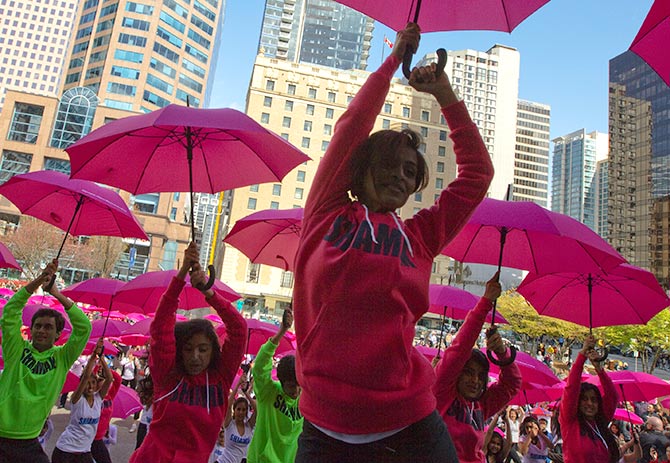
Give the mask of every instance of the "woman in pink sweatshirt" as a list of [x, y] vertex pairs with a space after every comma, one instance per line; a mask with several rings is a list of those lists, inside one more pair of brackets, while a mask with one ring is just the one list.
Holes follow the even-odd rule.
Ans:
[[228, 406], [228, 397], [231, 384], [242, 360], [246, 344], [247, 330], [245, 321], [235, 308], [218, 294], [210, 289], [203, 291], [207, 301], [217, 312], [226, 326], [226, 339], [222, 347], [209, 320], [197, 319], [175, 324], [175, 316], [178, 304], [178, 298], [185, 284], [185, 277], [191, 268], [191, 284], [195, 287], [207, 281], [207, 275], [200, 269], [198, 251], [192, 242], [185, 251], [183, 264], [162, 297], [150, 328], [151, 342], [151, 352], [149, 364], [154, 387], [153, 416], [148, 434], [138, 449], [132, 455], [128, 463], [206, 463], [213, 449]]
[[428, 185], [428, 168], [424, 155], [418, 151], [421, 136], [410, 130], [385, 130], [369, 135], [387, 98], [391, 78], [397, 70], [407, 47], [418, 48], [419, 27], [412, 23], [398, 33], [392, 53], [377, 71], [371, 74], [339, 120], [328, 149], [319, 166], [306, 203], [300, 244], [295, 263], [294, 311], [297, 340], [297, 372], [302, 391], [300, 409], [305, 419], [298, 446], [297, 462], [336, 461], [434, 462], [455, 460], [454, 448], [443, 421], [435, 410], [436, 401], [431, 389], [436, 377], [429, 363], [412, 345], [415, 324], [429, 308], [428, 290], [433, 260], [460, 230], [487, 192], [494, 170], [484, 143], [463, 102], [458, 101], [444, 72], [435, 76], [435, 65], [414, 69], [408, 83], [415, 89], [432, 95], [437, 103], [428, 108], [417, 102], [435, 124], [443, 115], [450, 129], [459, 174], [439, 196], [434, 204], [403, 221], [396, 213], [411, 196]]
[[[563, 442], [563, 455], [565, 463], [615, 463], [619, 461], [620, 455], [619, 447], [614, 436], [610, 431], [608, 425], [612, 421], [618, 399], [617, 392], [611, 380], [597, 360], [599, 354], [595, 350], [596, 338], [590, 335], [584, 341], [583, 347], [571, 368], [560, 404], [560, 411], [559, 420]], [[584, 365], [587, 358], [591, 361], [599, 377], [604, 394], [601, 394], [597, 386], [580, 381]]]

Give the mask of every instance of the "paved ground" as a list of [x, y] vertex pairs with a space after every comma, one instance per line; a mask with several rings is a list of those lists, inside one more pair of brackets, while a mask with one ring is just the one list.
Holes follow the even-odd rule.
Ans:
[[[110, 454], [114, 463], [127, 463], [131, 454], [135, 450], [136, 437], [136, 433], [128, 433], [133, 421], [132, 416], [124, 420], [113, 418], [111, 423], [117, 425], [118, 429], [117, 444], [110, 447]], [[50, 458], [58, 438], [69, 422], [69, 410], [65, 409], [58, 409], [54, 406], [51, 416], [55, 428], [53, 433], [47, 446], [47, 453]], [[69, 407], [69, 403], [65, 407]]]

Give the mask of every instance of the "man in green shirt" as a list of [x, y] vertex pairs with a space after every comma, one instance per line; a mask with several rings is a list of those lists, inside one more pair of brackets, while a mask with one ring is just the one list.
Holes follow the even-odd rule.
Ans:
[[0, 463], [49, 463], [49, 459], [42, 449], [37, 438], [63, 386], [67, 372], [83, 350], [91, 332], [91, 324], [87, 317], [71, 300], [60, 293], [55, 284], [48, 290], [64, 307], [72, 325], [73, 330], [66, 344], [62, 346], [53, 345], [61, 334], [65, 323], [63, 315], [54, 309], [40, 309], [33, 315], [30, 328], [32, 341], [24, 340], [21, 333], [22, 311], [30, 295], [40, 287], [49, 284], [57, 269], [57, 260], [48, 264], [42, 274], [18, 291], [5, 305], [0, 323], [2, 334], [2, 350], [5, 363], [5, 368], [0, 379]]
[[272, 337], [261, 347], [253, 364], [252, 371], [254, 381], [253, 385], [257, 404], [257, 419], [253, 437], [248, 450], [247, 463], [280, 463], [293, 462], [297, 451], [297, 442], [303, 426], [303, 418], [298, 408], [300, 391], [295, 372], [295, 356], [287, 355], [280, 360], [277, 369], [277, 376], [280, 381], [273, 381], [271, 376], [272, 368], [272, 359], [281, 339], [293, 323], [293, 314], [291, 310], [286, 310], [283, 315], [282, 323], [279, 332]]

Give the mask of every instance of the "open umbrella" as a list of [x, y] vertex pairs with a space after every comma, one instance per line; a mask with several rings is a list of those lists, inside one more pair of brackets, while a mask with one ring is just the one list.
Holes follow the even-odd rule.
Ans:
[[[119, 348], [106, 339], [103, 342], [103, 348], [104, 348], [103, 352], [105, 355], [109, 354], [113, 355], [117, 355], [119, 351]], [[97, 340], [89, 340], [84, 348], [82, 352], [83, 355], [91, 355], [94, 351], [97, 344]]]
[[128, 323], [120, 320], [110, 320], [107, 318], [95, 320], [91, 323], [92, 329], [90, 337], [94, 339], [107, 336], [116, 337], [121, 335], [131, 326]]
[[112, 417], [117, 418], [124, 419], [133, 414], [141, 411], [143, 407], [138, 394], [135, 390], [127, 386], [121, 385], [113, 401], [112, 407]]
[[620, 408], [616, 408], [613, 417], [614, 420], [618, 420], [627, 421], [632, 424], [636, 424], [640, 425], [644, 423], [644, 421], [641, 417], [634, 413], [626, 409]]
[[62, 306], [53, 306], [41, 304], [33, 304], [29, 303], [24, 306], [22, 313], [22, 324], [30, 328], [33, 315], [40, 309], [51, 309], [56, 310], [62, 313], [65, 319], [65, 324], [63, 332], [61, 336], [61, 340], [67, 337], [72, 330], [72, 326], [66, 313]]
[[130, 346], [143, 346], [148, 344], [150, 340], [150, 335], [134, 334], [125, 334], [117, 338], [119, 342], [125, 345]]
[[[647, 401], [668, 395], [670, 395], [670, 383], [648, 373], [624, 370], [620, 371], [607, 372], [607, 374], [615, 386], [622, 391], [622, 398], [626, 401]], [[600, 381], [598, 376], [590, 376], [586, 381], [600, 387]]]
[[[191, 200], [190, 217], [192, 239], [196, 240], [193, 192], [215, 193], [252, 184], [280, 181], [290, 170], [310, 159], [287, 141], [265, 128], [241, 112], [231, 109], [198, 109], [175, 105], [169, 105], [151, 113], [123, 118], [101, 126], [66, 149], [71, 159], [72, 177], [89, 179], [121, 188], [134, 194], [156, 192], [189, 191]], [[210, 265], [210, 280], [207, 287], [211, 287], [214, 271]]]
[[299, 241], [303, 214], [303, 208], [295, 208], [286, 210], [272, 209], [259, 211], [238, 220], [224, 239], [225, 243], [232, 245], [246, 255], [252, 262], [274, 266], [289, 271], [294, 271], [294, 261]]
[[0, 268], [13, 268], [18, 270], [22, 270], [20, 266], [11, 252], [4, 244], [0, 243]]
[[[280, 326], [254, 319], [245, 319], [248, 331], [248, 339], [246, 352], [247, 354], [256, 355], [261, 346], [271, 337], [275, 335], [279, 330]], [[291, 342], [294, 338], [292, 333], [288, 332], [280, 339], [279, 345], [277, 348], [276, 353], [280, 353], [286, 351], [295, 350], [296, 347], [294, 342]]]
[[629, 49], [642, 58], [663, 80], [668, 85], [670, 85], [670, 62], [667, 55], [667, 45], [670, 41], [670, 3], [666, 0], [655, 0], [637, 35], [634, 39]]
[[[114, 300], [115, 302], [133, 304], [142, 308], [145, 313], [154, 312], [158, 306], [161, 297], [168, 287], [173, 277], [177, 274], [177, 270], [148, 272], [137, 277], [124, 285], [116, 294]], [[180, 295], [178, 308], [185, 310], [210, 307], [201, 291], [186, 284]], [[219, 280], [214, 280], [212, 290], [218, 293], [228, 301], [233, 301], [241, 298], [236, 292]], [[188, 284], [189, 278], [187, 274], [186, 279]]]
[[[519, 369], [524, 383], [530, 383], [542, 386], [552, 387], [562, 383], [562, 382], [547, 365], [528, 354], [520, 351], [517, 355], [515, 362]], [[493, 363], [490, 367], [490, 373], [499, 373], [501, 368]], [[482, 352], [486, 353], [485, 347]]]

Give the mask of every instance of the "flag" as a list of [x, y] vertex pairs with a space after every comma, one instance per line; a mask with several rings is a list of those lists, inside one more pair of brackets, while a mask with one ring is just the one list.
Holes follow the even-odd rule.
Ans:
[[393, 48], [394, 44], [385, 36], [384, 37], [384, 43], [390, 47], [388, 48]]

